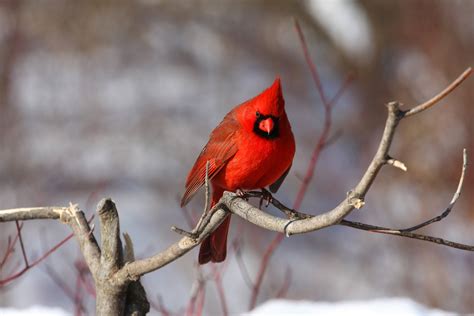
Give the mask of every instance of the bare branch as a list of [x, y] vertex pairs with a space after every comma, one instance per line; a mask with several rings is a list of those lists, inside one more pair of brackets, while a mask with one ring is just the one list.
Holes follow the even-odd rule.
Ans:
[[78, 206], [71, 204], [67, 211], [61, 214], [61, 218], [64, 218], [65, 222], [71, 227], [79, 243], [80, 248], [86, 262], [95, 280], [97, 280], [100, 264], [100, 250], [97, 242], [87, 221], [83, 212], [79, 210]]
[[7, 284], [21, 276], [28, 271], [28, 270], [37, 265], [45, 259], [63, 245], [70, 239], [75, 235], [71, 234], [59, 242], [49, 250], [47, 251], [41, 256], [37, 259], [30, 263], [18, 272], [12, 274], [4, 279], [0, 280], [0, 287], [1, 287]]
[[22, 253], [25, 264], [26, 267], [29, 268], [29, 264], [25, 249], [23, 240], [21, 232], [21, 227], [18, 220], [15, 221], [15, 222], [17, 230], [18, 238], [19, 239]]
[[203, 212], [203, 214], [207, 214], [208, 210], [209, 212], [210, 202], [210, 196], [209, 177], [209, 161], [210, 160], [206, 161], [205, 178], [205, 184], [204, 182], [205, 190], [205, 204]]
[[14, 209], [0, 210], [0, 222], [6, 222], [18, 220], [25, 221], [25, 220], [48, 219], [59, 219], [61, 215], [70, 209], [67, 207], [34, 207], [32, 208], [20, 208]]
[[[374, 232], [424, 240], [464, 250], [474, 251], [474, 247], [445, 240], [440, 238], [412, 233], [411, 231], [425, 226], [442, 219], [448, 215], [459, 197], [462, 187], [467, 161], [465, 152], [462, 172], [458, 187], [448, 208], [443, 214], [433, 219], [405, 230], [398, 230], [343, 220], [353, 209], [364, 206], [364, 198], [383, 165], [388, 163], [400, 167], [405, 165], [389, 157], [389, 151], [396, 128], [400, 120], [429, 108], [448, 94], [472, 72], [470, 68], [446, 89], [432, 99], [405, 112], [401, 110], [398, 102], [387, 103], [388, 115], [380, 143], [372, 160], [360, 181], [335, 208], [319, 215], [311, 216], [293, 211], [286, 207], [281, 208], [292, 217], [286, 219], [273, 216], [251, 205], [238, 194], [226, 192], [217, 204], [203, 216], [202, 223], [198, 224], [190, 235], [183, 238], [163, 251], [149, 258], [123, 263], [121, 243], [119, 237], [119, 224], [117, 211], [111, 200], [106, 200], [98, 206], [101, 219], [102, 245], [102, 254], [83, 212], [74, 204], [67, 207], [52, 207], [17, 209], [0, 211], [0, 222], [36, 219], [59, 219], [70, 226], [79, 242], [82, 253], [95, 281], [96, 287], [101, 288], [97, 292], [97, 314], [121, 314], [124, 306], [124, 295], [130, 282], [138, 280], [140, 276], [158, 269], [180, 257], [195, 247], [222, 223], [227, 216], [231, 212], [260, 227], [281, 233], [275, 237], [262, 261], [263, 267], [254, 288], [257, 294], [265, 269], [272, 254], [283, 238], [284, 234], [289, 235], [305, 233], [338, 224]], [[306, 179], [312, 178], [317, 158], [327, 139], [332, 118], [327, 114], [323, 132], [313, 153]], [[326, 111], [330, 114], [331, 104], [322, 96]], [[299, 194], [294, 208], [299, 208], [302, 198]], [[304, 183], [302, 187], [303, 197], [308, 183]], [[18, 239], [21, 240], [20, 231], [21, 227], [18, 223]], [[29, 265], [30, 266], [45, 258], [44, 256]], [[252, 296], [256, 298], [250, 303], [255, 305], [257, 295]], [[319, 77], [314, 80], [318, 86]], [[271, 200], [275, 206], [277, 200]], [[311, 71], [316, 70], [313, 64]], [[319, 90], [323, 93], [319, 82]]]
[[292, 275], [290, 267], [286, 267], [288, 268], [285, 271], [284, 279], [283, 283], [278, 291], [275, 296], [277, 298], [284, 298], [286, 295], [289, 289], [291, 283]]
[[6, 262], [13, 252], [14, 248], [19, 237], [19, 233], [20, 233], [23, 226], [23, 223], [21, 223], [19, 229], [16, 234], [12, 241], [10, 235], [8, 238], [6, 250], [2, 259], [0, 262], [0, 271], [1, 271]]
[[472, 72], [472, 68], [468, 67], [463, 73], [446, 88], [438, 94], [429, 100], [422, 104], [416, 106], [405, 112], [404, 116], [407, 117], [416, 114], [429, 108], [436, 104], [439, 101], [445, 97], [450, 93], [457, 87], [466, 79], [470, 76]]
[[297, 19], [295, 17], [294, 22], [295, 28], [298, 34], [299, 38], [306, 62], [308, 65], [311, 72], [312, 77], [322, 101], [325, 109], [331, 108], [331, 104], [328, 100], [323, 90], [322, 84], [320, 79], [318, 73], [316, 66], [312, 60], [310, 56], [309, 51], [304, 35]]
[[353, 82], [356, 76], [352, 72], [347, 75], [342, 84], [335, 94], [331, 100], [330, 98], [329, 104], [333, 107], [337, 104], [339, 100], [342, 96], [346, 90], [349, 85]]
[[213, 278], [215, 282], [218, 294], [222, 309], [222, 315], [225, 316], [229, 315], [228, 311], [227, 302], [225, 295], [224, 286], [223, 288], [221, 273], [217, 267], [215, 263], [211, 264], [212, 274]]
[[462, 188], [464, 180], [465, 172], [467, 168], [467, 153], [466, 149], [463, 149], [463, 161], [461, 174], [457, 188], [450, 203], [446, 209], [442, 214], [431, 219], [427, 221], [409, 228], [401, 229], [399, 230], [405, 232], [409, 232], [414, 231], [431, 224], [440, 221], [444, 218], [448, 216], [458, 199], [461, 193]]
[[62, 291], [65, 295], [65, 296], [69, 298], [81, 312], [86, 313], [87, 313], [87, 311], [84, 306], [80, 300], [79, 301], [75, 292], [65, 283], [55, 270], [48, 265], [45, 265], [45, 271], [46, 273], [51, 279]]
[[251, 279], [246, 265], [243, 259], [242, 254], [242, 244], [241, 240], [240, 242], [236, 240], [233, 244], [233, 246], [235, 250], [235, 255], [237, 263], [244, 281], [249, 288], [250, 289], [251, 289], [255, 286], [254, 285]]
[[109, 198], [100, 201], [97, 207], [97, 213], [99, 214], [101, 233], [101, 257], [100, 261], [101, 265], [101, 269], [104, 273], [103, 277], [106, 277], [120, 268], [123, 262], [122, 243], [121, 245], [120, 236], [119, 219], [115, 203]]
[[450, 247], [468, 251], [474, 251], [474, 246], [472, 246], [454, 242], [440, 238], [426, 235], [418, 234], [406, 231], [399, 230], [378, 226], [357, 222], [350, 221], [346, 220], [342, 220], [339, 224], [345, 226], [376, 233], [386, 234], [404, 237], [427, 241], [442, 245], [448, 246]]
[[195, 239], [185, 236], [175, 243], [170, 246], [165, 250], [151, 257], [128, 263], [115, 274], [116, 281], [120, 283], [125, 283], [130, 280], [135, 280], [145, 274], [158, 269], [177, 259], [195, 247], [214, 230], [220, 225], [227, 215], [228, 210], [223, 207], [219, 204], [220, 208], [215, 206], [209, 211], [210, 216], [208, 224], [204, 226], [202, 233]]

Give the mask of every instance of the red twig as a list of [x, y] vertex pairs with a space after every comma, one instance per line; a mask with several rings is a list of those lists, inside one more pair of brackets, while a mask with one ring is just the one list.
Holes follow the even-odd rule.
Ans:
[[278, 246], [281, 242], [284, 237], [284, 234], [277, 234], [272, 241], [266, 250], [262, 259], [260, 263], [259, 269], [256, 280], [253, 287], [252, 292], [251, 298], [249, 306], [249, 310], [253, 309], [256, 305], [257, 298], [259, 293], [262, 282], [270, 259], [273, 253]]
[[195, 288], [193, 287], [192, 295], [190, 300], [186, 309], [186, 315], [188, 316], [201, 315], [203, 307], [204, 301], [203, 302], [204, 297], [205, 285], [205, 280], [202, 275], [202, 272], [200, 266], [198, 266], [198, 277], [196, 281], [197, 286]]
[[78, 311], [86, 313], [87, 312], [81, 301], [78, 302], [76, 298], [76, 294], [63, 280], [49, 265], [45, 265], [45, 271], [46, 273], [52, 280], [63, 292], [73, 303], [74, 301], [75, 311], [75, 315], [78, 315]]
[[195, 312], [195, 304], [203, 283], [204, 282], [203, 280], [202, 273], [200, 265], [196, 265], [197, 275], [196, 281], [193, 284], [191, 292], [191, 297], [188, 303], [186, 310], [186, 316], [193, 316]]
[[303, 50], [304, 56], [307, 64], [308, 64], [313, 80], [315, 83], [317, 90], [325, 108], [329, 108], [330, 104], [328, 101], [324, 92], [316, 66], [311, 59], [305, 38], [297, 19], [295, 19], [294, 22], [296, 31], [297, 31], [301, 46]]
[[96, 293], [94, 284], [91, 282], [90, 278], [91, 276], [90, 271], [87, 266], [84, 260], [77, 260], [75, 264], [76, 270], [78, 271], [78, 275], [79, 277], [83, 287], [89, 295], [90, 295], [94, 298], [96, 297]]
[[334, 96], [330, 101], [330, 103], [332, 106], [333, 107], [337, 104], [339, 100], [342, 96], [349, 85], [353, 82], [356, 77], [354, 73], [349, 73], [346, 77], [339, 89]]
[[292, 277], [291, 270], [288, 266], [285, 273], [285, 274], [283, 283], [281, 287], [278, 291], [275, 296], [277, 298], [282, 298], [286, 297], [288, 290], [290, 286]]
[[21, 228], [20, 224], [18, 220], [15, 221], [18, 236], [18, 240], [19, 238], [22, 253], [26, 268], [27, 267], [29, 267], [29, 264], [25, 249], [23, 239], [21, 233]]
[[223, 316], [227, 316], [228, 314], [228, 310], [227, 305], [224, 288], [222, 283], [221, 272], [215, 264], [211, 264], [211, 268], [213, 273], [213, 278], [215, 282], [221, 304], [222, 310], [222, 314]]
[[72, 233], [62, 240], [49, 250], [37, 259], [27, 266], [26, 266], [21, 270], [9, 276], [4, 279], [0, 280], [0, 287], [5, 285], [19, 277], [32, 268], [41, 262], [54, 252], [73, 237], [75, 235]]
[[201, 316], [202, 315], [205, 299], [205, 288], [206, 287], [202, 286], [198, 294], [196, 311], [195, 315], [197, 316]]
[[154, 300], [149, 300], [150, 306], [162, 314], [162, 316], [171, 316], [171, 315], [170, 311], [165, 308], [162, 302], [162, 300], [161, 296], [158, 295], [157, 300], [157, 302], [152, 301]]
[[2, 269], [5, 264], [12, 253], [13, 253], [14, 249], [19, 237], [19, 233], [23, 227], [23, 223], [21, 223], [19, 229], [17, 229], [17, 232], [12, 242], [10, 235], [8, 238], [7, 247], [4, 256], [1, 262], [0, 263], [0, 270]]
[[249, 289], [253, 289], [254, 285], [242, 256], [242, 242], [236, 239], [233, 244], [233, 245], [235, 252], [236, 260], [241, 273], [243, 279], [246, 284], [249, 288]]
[[74, 298], [75, 310], [75, 316], [81, 316], [82, 308], [82, 301], [83, 297], [82, 290], [80, 273], [79, 273], [76, 278], [76, 282]]
[[[30, 264], [27, 259], [26, 254], [24, 254], [25, 263], [25, 267], [19, 271], [12, 274], [4, 279], [0, 279], [0, 287], [4, 286], [23, 275], [26, 272], [40, 263], [53, 253], [73, 237], [74, 237], [73, 232], [66, 237], [46, 252], [41, 256], [32, 262]], [[20, 234], [21, 230], [21, 226], [17, 226], [18, 235], [18, 239], [22, 240]], [[93, 215], [88, 222], [91, 222], [94, 216]]]
[[[313, 178], [315, 169], [321, 153], [328, 139], [332, 123], [332, 110], [334, 105], [339, 99], [349, 84], [353, 79], [353, 75], [349, 75], [345, 80], [333, 98], [329, 101], [325, 95], [317, 69], [310, 56], [306, 41], [300, 26], [297, 20], [295, 20], [295, 27], [298, 34], [305, 58], [314, 82], [324, 107], [325, 113], [323, 130], [313, 150], [309, 164], [293, 206], [294, 209], [299, 209], [306, 193], [310, 183]], [[250, 311], [255, 307], [262, 283], [270, 260], [275, 250], [280, 244], [284, 238], [284, 234], [277, 234], [268, 246], [260, 263], [258, 274], [253, 288], [249, 306]]]

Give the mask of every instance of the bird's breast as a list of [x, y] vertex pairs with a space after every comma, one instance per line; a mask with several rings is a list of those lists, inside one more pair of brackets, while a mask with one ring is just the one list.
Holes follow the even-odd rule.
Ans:
[[270, 185], [276, 181], [288, 168], [292, 162], [295, 150], [293, 134], [287, 136], [269, 140], [253, 135], [249, 135], [239, 138], [237, 153], [230, 159], [226, 165], [216, 176], [213, 180], [214, 183], [226, 190], [234, 191], [237, 189], [245, 189], [249, 190], [262, 188]]

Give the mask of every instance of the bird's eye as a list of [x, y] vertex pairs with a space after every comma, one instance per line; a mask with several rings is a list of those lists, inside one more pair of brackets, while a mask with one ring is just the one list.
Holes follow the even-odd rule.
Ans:
[[257, 110], [256, 115], [257, 118], [261, 116], [260, 112], [258, 111]]

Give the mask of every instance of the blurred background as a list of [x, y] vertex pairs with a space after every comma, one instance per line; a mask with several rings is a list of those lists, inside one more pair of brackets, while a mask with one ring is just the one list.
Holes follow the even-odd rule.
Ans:
[[[355, 77], [334, 109], [331, 135], [339, 135], [321, 154], [313, 181], [300, 209], [315, 215], [336, 206], [357, 182], [373, 156], [385, 122], [387, 101], [397, 100], [410, 107], [424, 101], [440, 91], [469, 66], [474, 66], [474, 1], [351, 1], [347, 0], [269, 1], [116, 1], [0, 0], [0, 209], [46, 205], [66, 205], [71, 200], [92, 215], [100, 198], [111, 196], [118, 205], [122, 229], [132, 236], [138, 258], [156, 253], [180, 237], [169, 230], [172, 224], [186, 228], [186, 220], [178, 202], [189, 169], [207, 140], [209, 133], [233, 106], [249, 99], [271, 84], [276, 76], [281, 76], [288, 115], [298, 144], [293, 168], [276, 197], [287, 204], [292, 205], [323, 126], [324, 110], [304, 58], [292, 18], [299, 20], [328, 98], [334, 95], [351, 72]], [[344, 227], [336, 227], [285, 239], [271, 258], [257, 303], [274, 297], [286, 281], [289, 285], [286, 298], [331, 301], [405, 296], [429, 306], [462, 313], [474, 312], [474, 254], [415, 240], [367, 233]], [[366, 198], [366, 207], [349, 215], [348, 219], [397, 228], [409, 227], [443, 212], [456, 188], [462, 163], [462, 147], [474, 156], [474, 80], [470, 77], [461, 87], [429, 111], [401, 122], [390, 154], [406, 163], [408, 173], [389, 167], [383, 169]], [[59, 306], [72, 312], [76, 303], [63, 289], [74, 289], [81, 255], [74, 240], [69, 242], [36, 268], [0, 291], [0, 306], [24, 307], [37, 304]], [[158, 315], [157, 303], [178, 314], [188, 302], [196, 275], [197, 249], [174, 263], [141, 279]], [[421, 232], [465, 243], [474, 244], [474, 173], [470, 167], [467, 172], [463, 193], [449, 218], [425, 228]], [[230, 238], [241, 245], [240, 261], [244, 261], [251, 279], [256, 277], [260, 259], [275, 235], [234, 217]], [[251, 294], [233, 250], [221, 275], [230, 313], [246, 312]], [[68, 234], [68, 228], [57, 222], [26, 222], [23, 231], [28, 254], [34, 259]], [[206, 282], [205, 313], [218, 315], [222, 310], [214, 281]], [[1, 224], [0, 229], [0, 255], [6, 250], [8, 237], [15, 234], [15, 224]], [[17, 249], [10, 264], [0, 272], [2, 278], [23, 265], [21, 255]], [[200, 195], [191, 202], [187, 212], [199, 213], [203, 199]], [[83, 295], [86, 313], [95, 310], [92, 296]], [[206, 265], [201, 272], [210, 273], [213, 268]]]

